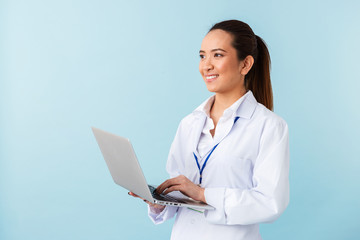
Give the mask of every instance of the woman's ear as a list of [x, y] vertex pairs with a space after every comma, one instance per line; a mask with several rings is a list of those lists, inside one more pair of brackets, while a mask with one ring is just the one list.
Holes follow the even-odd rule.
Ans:
[[245, 76], [251, 69], [254, 63], [254, 58], [250, 55], [248, 55], [245, 59], [241, 61], [240, 66], [240, 74]]

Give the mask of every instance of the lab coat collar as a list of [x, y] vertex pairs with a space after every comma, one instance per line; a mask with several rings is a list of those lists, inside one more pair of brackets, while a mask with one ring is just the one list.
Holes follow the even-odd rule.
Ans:
[[252, 116], [255, 110], [258, 103], [255, 98], [252, 92], [249, 90], [244, 96], [239, 99], [243, 99], [241, 103], [239, 105], [236, 111], [236, 116], [240, 117], [241, 118], [251, 119]]
[[[223, 113], [226, 114], [226, 112], [233, 112], [233, 118], [238, 117], [242, 118], [251, 119], [257, 105], [257, 101], [250, 90], [240, 98], [232, 105], [227, 109]], [[196, 108], [193, 112], [196, 115], [205, 117], [206, 116], [210, 117], [210, 109], [214, 101], [215, 97], [215, 95], [213, 95], [203, 102], [200, 106]]]
[[[251, 91], [249, 91], [240, 98], [232, 105], [227, 109], [226, 109], [224, 113], [231, 115], [232, 118], [238, 117], [247, 119], [251, 119], [257, 105], [257, 102]], [[207, 117], [210, 117], [210, 109], [212, 105], [215, 98], [215, 95], [209, 98], [205, 101], [197, 108], [193, 112], [197, 119], [197, 121], [193, 123], [192, 127], [194, 129], [192, 138], [196, 141], [194, 141], [193, 151], [198, 157], [199, 155], [197, 150], [197, 146]], [[218, 144], [220, 142], [227, 136], [231, 129], [232, 124], [222, 138], [217, 140], [214, 145]]]
[[197, 115], [199, 115], [197, 114], [204, 115], [210, 117], [210, 110], [212, 106], [215, 99], [215, 94], [207, 99], [199, 106], [192, 112]]

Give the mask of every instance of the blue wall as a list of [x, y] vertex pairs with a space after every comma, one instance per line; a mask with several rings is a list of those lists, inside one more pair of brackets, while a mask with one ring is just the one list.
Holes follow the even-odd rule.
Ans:
[[180, 119], [191, 111], [209, 95], [198, 71], [198, 51], [203, 37], [212, 24], [218, 21], [233, 18], [242, 20], [250, 24], [256, 34], [264, 38], [269, 47], [272, 58], [272, 75], [275, 98], [275, 111], [289, 123], [291, 138], [291, 201], [287, 210], [275, 223], [262, 225], [261, 229], [264, 239], [290, 239], [294, 240], [313, 239], [356, 239], [359, 225], [360, 207], [360, 189], [358, 185], [360, 120], [359, 102], [360, 6], [358, 1], [238, 1], [173, 1], [57, 0], [48, 1], [2, 0], [0, 4], [0, 223], [0, 240], [79, 239], [167, 239], [170, 235], [172, 221], [155, 227], [147, 217], [146, 208], [142, 201], [130, 198], [125, 191], [113, 183], [91, 131], [91, 125], [128, 137], [132, 140], [148, 181], [152, 183], [159, 183], [167, 177], [165, 166], [168, 150]]

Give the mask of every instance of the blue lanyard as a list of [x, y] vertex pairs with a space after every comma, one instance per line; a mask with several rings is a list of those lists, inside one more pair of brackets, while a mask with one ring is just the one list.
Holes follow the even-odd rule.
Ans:
[[202, 173], [205, 167], [208, 160], [212, 153], [219, 144], [220, 143], [216, 144], [212, 149], [211, 152], [210, 152], [205, 160], [205, 161], [202, 167], [200, 169], [200, 164], [199, 164], [197, 156], [196, 156], [194, 152], [193, 155], [194, 155], [198, 168], [200, 173], [200, 177], [199, 184], [203, 183], [202, 182]]
[[[198, 169], [199, 169], [200, 175], [199, 184], [203, 183], [202, 182], [202, 174], [208, 160], [213, 152], [219, 144], [219, 143], [215, 145], [210, 152], [206, 158], [203, 165], [202, 166], [201, 168], [197, 157], [193, 151], [193, 155], [194, 155], [197, 165]], [[237, 116], [234, 120], [234, 125], [239, 118], [240, 117], [238, 117]]]

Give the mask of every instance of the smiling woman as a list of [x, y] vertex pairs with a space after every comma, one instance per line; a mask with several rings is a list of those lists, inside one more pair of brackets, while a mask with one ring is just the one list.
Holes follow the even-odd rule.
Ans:
[[171, 239], [240, 239], [260, 240], [259, 223], [273, 221], [283, 213], [289, 203], [289, 151], [288, 128], [286, 122], [271, 111], [273, 107], [270, 77], [270, 57], [265, 44], [261, 38], [255, 35], [246, 23], [235, 20], [216, 23], [204, 38], [201, 44], [199, 70], [209, 91], [215, 94], [182, 120], [179, 126], [168, 157], [167, 170], [171, 178], [162, 183], [157, 189], [158, 194], [165, 194], [175, 191], [179, 191], [191, 198], [212, 205], [216, 209], [203, 212], [189, 208], [170, 206], [162, 206], [149, 203], [149, 217], [157, 224], [176, 216]]
[[[245, 76], [251, 67], [253, 62], [253, 59], [250, 55], [245, 62], [238, 59], [236, 50], [232, 45], [233, 37], [225, 31], [221, 30], [213, 30], [206, 35], [203, 41], [200, 52], [200, 58], [199, 71], [203, 77], [209, 91], [218, 93], [219, 94], [233, 95], [235, 94], [238, 99], [238, 95], [242, 95], [245, 93], [244, 82], [244, 78], [241, 76]], [[247, 64], [245, 69], [245, 64]]]

